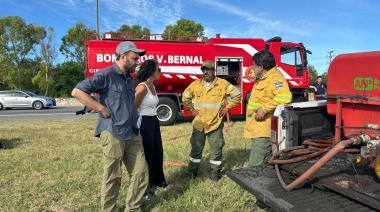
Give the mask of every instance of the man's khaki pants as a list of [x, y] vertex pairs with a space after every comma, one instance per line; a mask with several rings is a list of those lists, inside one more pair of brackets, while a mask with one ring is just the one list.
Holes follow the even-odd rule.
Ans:
[[144, 153], [142, 142], [138, 136], [134, 135], [132, 140], [118, 140], [112, 136], [109, 131], [103, 131], [100, 136], [100, 138], [102, 145], [103, 154], [102, 158], [103, 166], [103, 177], [101, 191], [101, 211], [116, 211], [116, 202], [121, 184], [122, 170], [122, 162], [123, 162], [130, 176], [130, 184], [127, 190], [126, 203], [125, 211], [139, 211], [142, 198], [147, 187], [149, 178], [148, 169]]

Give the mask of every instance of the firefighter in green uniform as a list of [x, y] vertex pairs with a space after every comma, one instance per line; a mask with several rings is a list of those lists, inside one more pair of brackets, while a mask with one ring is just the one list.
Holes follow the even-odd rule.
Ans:
[[[205, 61], [202, 65], [201, 69], [203, 74], [203, 78], [194, 81], [184, 91], [182, 99], [183, 103], [187, 110], [191, 112], [195, 117], [192, 123], [193, 131], [190, 139], [191, 147], [189, 158], [188, 174], [193, 177], [197, 176], [199, 167], [201, 160], [206, 138], [208, 140], [210, 147], [210, 162], [212, 170], [211, 179], [217, 181], [221, 178], [222, 156], [222, 149], [225, 144], [223, 134], [223, 118], [227, 112], [241, 101], [241, 93], [237, 88], [225, 80], [215, 76], [215, 66], [213, 61]], [[225, 105], [227, 97], [230, 97], [230, 101]]]
[[280, 71], [276, 67], [275, 59], [272, 53], [267, 50], [262, 50], [253, 55], [254, 71], [256, 79], [256, 83], [253, 88], [251, 94], [247, 107], [246, 118], [246, 123], [243, 137], [252, 139], [252, 147], [249, 158], [249, 166], [258, 166], [264, 163], [266, 158], [270, 155], [272, 150], [270, 140], [271, 117], [272, 117], [275, 109], [278, 105], [291, 103], [292, 95], [290, 91], [286, 80]]

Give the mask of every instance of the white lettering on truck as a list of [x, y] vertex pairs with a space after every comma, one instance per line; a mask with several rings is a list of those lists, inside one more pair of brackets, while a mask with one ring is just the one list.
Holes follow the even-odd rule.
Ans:
[[[167, 58], [164, 58], [164, 55], [145, 55], [140, 57], [139, 62], [143, 62], [146, 60], [150, 59], [154, 59], [158, 61], [158, 63], [173, 64], [202, 64], [203, 60], [202, 56], [194, 56], [174, 55], [168, 55]], [[105, 63], [115, 62], [117, 57], [116, 54], [96, 54], [96, 62], [100, 63], [107, 62]]]
[[90, 74], [91, 73], [95, 73], [99, 71], [101, 69], [89, 69]]
[[[148, 60], [155, 59], [154, 55], [143, 55], [145, 56], [141, 56], [139, 60], [140, 63], [141, 61], [141, 63], [145, 61], [146, 60]], [[160, 62], [162, 61], [158, 60], [157, 59], [158, 63], [162, 63]]]
[[172, 55], [168, 55], [168, 63], [179, 64], [199, 64], [203, 63], [202, 56], [190, 56]]
[[162, 63], [163, 59], [163, 55], [157, 55], [156, 54], [158, 63]]
[[96, 62], [115, 62], [116, 60], [116, 54], [96, 54]]

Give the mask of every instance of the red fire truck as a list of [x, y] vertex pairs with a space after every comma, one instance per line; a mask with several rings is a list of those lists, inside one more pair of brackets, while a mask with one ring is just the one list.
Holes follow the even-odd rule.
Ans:
[[[211, 60], [215, 61], [216, 71], [216, 75], [221, 78], [225, 79], [237, 87], [242, 93], [242, 102], [236, 107], [229, 111], [231, 115], [241, 114], [245, 114], [245, 104], [248, 99], [254, 83], [252, 79], [252, 55], [258, 51], [264, 49], [268, 49], [274, 54], [278, 67], [288, 81], [293, 94], [293, 102], [298, 102], [303, 100], [304, 89], [309, 87], [310, 75], [307, 69], [307, 53], [311, 53], [304, 47], [302, 43], [282, 42], [280, 37], [275, 37], [266, 41], [260, 38], [222, 38], [217, 33], [216, 37], [205, 40], [201, 37], [195, 37], [193, 41], [185, 40], [181, 40], [181, 35], [165, 35], [155, 34], [145, 35], [143, 39], [137, 39], [133, 34], [108, 33], [104, 33], [102, 37], [92, 35], [86, 38], [87, 77], [91, 77], [95, 73], [101, 69], [110, 65], [116, 60], [115, 49], [120, 42], [127, 40], [133, 41], [138, 48], [147, 50], [146, 55], [140, 58], [140, 62], [150, 59], [154, 59], [158, 61], [162, 71], [160, 79], [156, 82], [155, 86], [160, 100], [157, 109], [158, 116], [161, 125], [170, 125], [175, 122], [180, 112], [185, 116], [191, 116], [182, 105], [181, 96], [185, 88], [193, 81], [202, 77], [202, 73], [200, 69], [202, 63], [207, 60]], [[173, 40], [165, 40], [161, 38], [165, 37]], [[94, 39], [87, 39], [90, 37], [97, 37]]]

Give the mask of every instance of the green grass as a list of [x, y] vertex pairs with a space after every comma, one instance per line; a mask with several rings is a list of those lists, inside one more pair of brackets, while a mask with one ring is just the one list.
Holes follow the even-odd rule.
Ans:
[[[67, 119], [63, 120], [2, 121], [0, 125], [0, 140], [8, 149], [0, 151], [0, 211], [99, 211], [100, 195], [100, 185], [102, 173], [100, 140], [92, 136], [98, 119]], [[151, 201], [144, 201], [142, 205], [143, 211], [266, 211], [254, 207], [255, 198], [236, 184], [225, 175], [217, 184], [209, 179], [210, 170], [209, 163], [209, 147], [207, 143], [203, 156], [199, 177], [191, 179], [185, 177], [186, 167], [177, 165], [187, 165], [190, 148], [189, 140], [192, 128], [190, 121], [183, 121], [173, 126], [161, 127], [164, 150], [164, 160], [171, 163], [164, 164], [164, 171], [169, 185], [167, 189], [156, 191], [157, 198]], [[224, 156], [224, 172], [246, 166], [250, 149], [250, 140], [241, 138], [245, 121], [237, 121], [229, 123], [225, 123], [224, 133], [226, 142], [223, 152]], [[127, 172], [123, 166], [123, 173], [122, 186], [117, 204], [118, 211], [122, 211], [125, 207], [125, 195], [129, 180]]]

